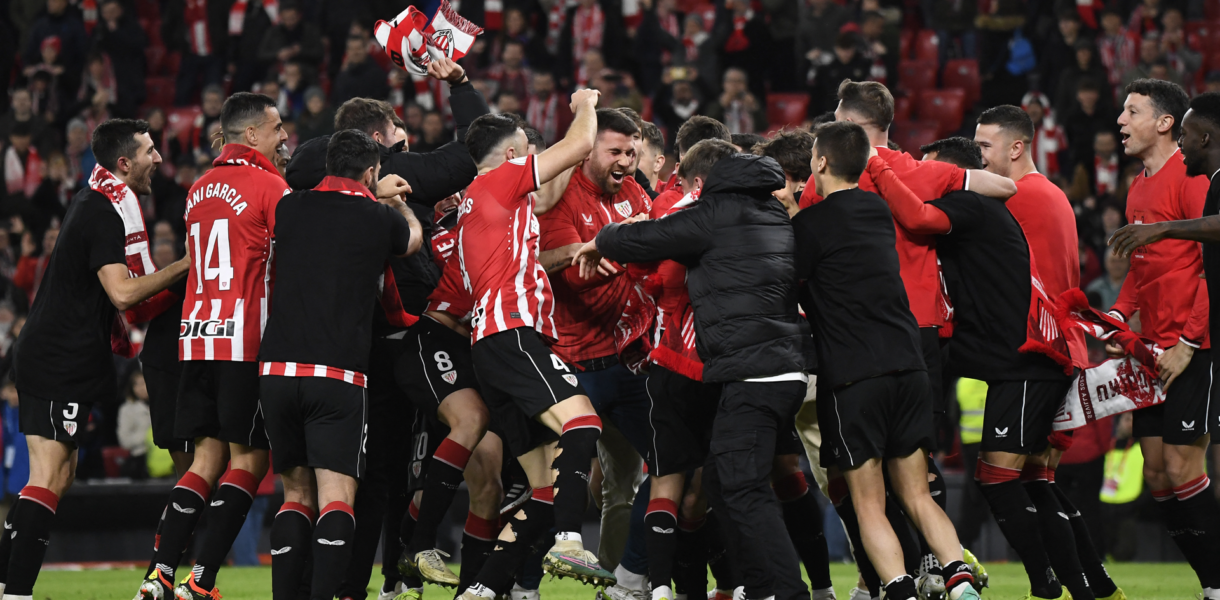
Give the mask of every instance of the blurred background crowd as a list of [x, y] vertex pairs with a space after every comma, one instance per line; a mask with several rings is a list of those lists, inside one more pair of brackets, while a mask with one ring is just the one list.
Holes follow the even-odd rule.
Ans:
[[[996, 104], [1020, 104], [1038, 126], [1033, 146], [1038, 169], [1065, 189], [1076, 210], [1083, 285], [1092, 302], [1104, 310], [1115, 302], [1128, 264], [1106, 251], [1106, 237], [1124, 223], [1125, 194], [1141, 165], [1124, 157], [1116, 123], [1126, 82], [1145, 77], [1174, 81], [1192, 94], [1220, 90], [1220, 0], [542, 0], [452, 0], [454, 10], [486, 29], [462, 64], [496, 111], [520, 113], [552, 143], [563, 135], [571, 116], [567, 94], [583, 86], [601, 90], [603, 106], [630, 107], [660, 127], [670, 145], [680, 124], [696, 113], [719, 119], [734, 133], [768, 133], [784, 127], [802, 127], [835, 108], [837, 86], [843, 79], [883, 81], [897, 97], [891, 140], [918, 157], [920, 145], [954, 134], [973, 135], [974, 115]], [[254, 91], [276, 99], [290, 137], [289, 148], [332, 131], [334, 109], [354, 96], [389, 100], [406, 124], [411, 151], [429, 151], [454, 139], [445, 86], [395, 68], [370, 34], [374, 21], [396, 16], [406, 5], [385, 0], [0, 0], [0, 80], [5, 83], [7, 107], [0, 122], [0, 373], [7, 373], [7, 355], [35, 295], [67, 206], [95, 165], [88, 143], [94, 127], [109, 117], [146, 118], [163, 161], [150, 196], [141, 199], [159, 266], [181, 254], [186, 191], [218, 154], [219, 112], [229, 92]], [[137, 362], [116, 359], [123, 391], [112, 403], [98, 405], [88, 424], [91, 441], [81, 447], [79, 480], [170, 476], [169, 456], [151, 445], [146, 389]], [[1081, 508], [1134, 518], [1142, 493], [1129, 427], [1106, 420], [1063, 462], [1081, 466]], [[4, 493], [13, 494], [25, 484], [24, 441], [17, 429], [17, 393], [7, 380], [0, 386]], [[975, 410], [981, 427], [981, 398], [974, 382], [957, 384], [961, 406], [957, 444], [943, 457], [950, 469], [969, 458]], [[1111, 552], [1124, 552], [1114, 531], [1096, 533]], [[436, 0], [415, 1], [426, 14], [436, 10]], [[1118, 476], [1134, 468], [1134, 484]]]

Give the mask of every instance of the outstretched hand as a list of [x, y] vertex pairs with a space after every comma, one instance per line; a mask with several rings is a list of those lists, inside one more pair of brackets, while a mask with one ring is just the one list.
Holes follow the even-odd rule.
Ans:
[[1114, 232], [1108, 240], [1107, 244], [1114, 247], [1114, 253], [1121, 257], [1128, 257], [1138, 248], [1155, 242], [1164, 238], [1164, 228], [1160, 222], [1151, 224], [1132, 224], [1123, 227]]
[[406, 195], [412, 193], [412, 188], [400, 175], [390, 174], [381, 178], [378, 182], [376, 187], [375, 194], [379, 200], [395, 198], [401, 199], [400, 197], [405, 198]]
[[596, 239], [578, 249], [572, 260], [572, 265], [579, 266], [580, 274], [583, 279], [590, 279], [598, 274], [607, 277], [618, 273], [618, 271], [609, 260], [602, 257], [596, 246]]
[[452, 85], [456, 85], [461, 83], [466, 79], [466, 74], [463, 68], [453, 60], [446, 57], [441, 57], [430, 62], [427, 68], [428, 75], [437, 79], [448, 82]]

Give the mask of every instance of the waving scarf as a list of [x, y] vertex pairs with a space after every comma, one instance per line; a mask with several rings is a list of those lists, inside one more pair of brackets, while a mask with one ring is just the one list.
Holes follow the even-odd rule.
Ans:
[[43, 173], [42, 162], [37, 150], [31, 146], [24, 161], [16, 150], [11, 146], [5, 151], [4, 162], [4, 167], [6, 190], [9, 195], [23, 194], [28, 198], [32, 197], [41, 183]]
[[374, 35], [379, 44], [384, 47], [393, 63], [415, 75], [426, 75], [428, 65], [434, 60], [444, 57], [457, 61], [468, 53], [477, 36], [483, 33], [483, 29], [463, 18], [454, 11], [447, 0], [441, 0], [440, 6], [430, 21], [424, 13], [412, 6], [403, 11], [391, 21], [378, 21], [374, 28]]

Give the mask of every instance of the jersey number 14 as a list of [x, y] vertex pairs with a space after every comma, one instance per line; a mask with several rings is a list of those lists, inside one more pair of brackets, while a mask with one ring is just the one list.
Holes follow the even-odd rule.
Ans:
[[[218, 280], [218, 290], [229, 290], [234, 275], [231, 260], [229, 237], [229, 219], [218, 219], [213, 221], [207, 240], [206, 253], [201, 253], [200, 238], [201, 224], [198, 222], [191, 224], [190, 237], [193, 237], [193, 254], [197, 276], [197, 288], [196, 293], [202, 293], [204, 280]], [[211, 266], [215, 258], [216, 267]]]

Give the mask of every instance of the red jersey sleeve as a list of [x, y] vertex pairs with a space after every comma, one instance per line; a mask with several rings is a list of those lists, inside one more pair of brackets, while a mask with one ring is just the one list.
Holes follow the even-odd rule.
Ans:
[[552, 209], [539, 217], [540, 233], [540, 250], [545, 251], [573, 244], [582, 243], [569, 203], [565, 199], [561, 199]]
[[879, 195], [885, 200], [899, 225], [911, 232], [921, 234], [943, 234], [951, 230], [951, 223], [943, 211], [920, 200], [897, 176], [884, 160], [880, 156], [869, 159], [867, 173], [880, 193]]
[[806, 187], [803, 190], [798, 202], [798, 207], [802, 210], [819, 202], [823, 199], [817, 192], [814, 178], [811, 176], [807, 181]]
[[1129, 273], [1126, 277], [1120, 290], [1119, 296], [1109, 312], [1116, 313], [1123, 322], [1128, 322], [1138, 309], [1137, 299], [1139, 286], [1136, 282], [1137, 277], [1133, 273]]
[[930, 187], [941, 191], [940, 197], [955, 191], [968, 189], [968, 171], [955, 165], [937, 161], [920, 161], [919, 177], [928, 177], [935, 184]]
[[507, 161], [486, 175], [491, 179], [488, 183], [487, 188], [495, 191], [497, 200], [506, 208], [510, 208], [524, 199], [528, 193], [538, 190], [541, 184], [534, 154]]

